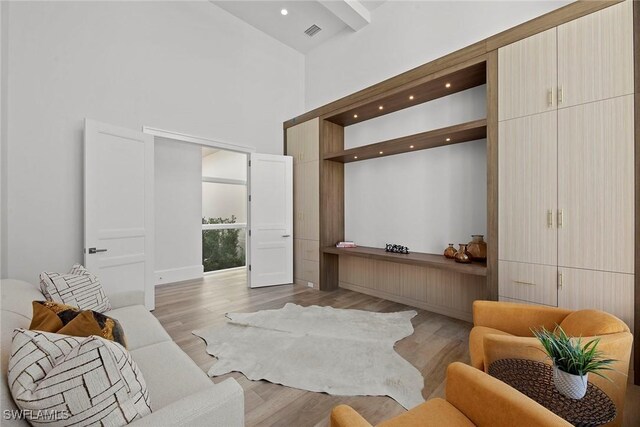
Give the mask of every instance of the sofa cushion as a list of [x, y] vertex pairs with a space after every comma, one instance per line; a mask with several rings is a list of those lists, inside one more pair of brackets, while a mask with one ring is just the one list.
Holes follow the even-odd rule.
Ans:
[[570, 314], [558, 325], [564, 330], [567, 335], [574, 337], [583, 337], [604, 335], [622, 332], [629, 332], [628, 326], [622, 321], [616, 317], [608, 313], [598, 310], [589, 309], [585, 310], [579, 310]]
[[455, 427], [473, 427], [474, 425], [465, 415], [444, 399], [436, 398], [428, 401], [390, 420], [380, 423], [377, 427], [407, 427], [411, 426], [432, 427], [448, 426]]
[[110, 303], [98, 278], [79, 264], [75, 264], [67, 274], [56, 273], [52, 272], [44, 272], [40, 274], [40, 287], [47, 300], [59, 302], [77, 307], [84, 310], [93, 310], [101, 313], [111, 309]]
[[96, 335], [109, 340], [114, 341], [127, 348], [124, 332], [122, 328], [117, 320], [103, 314], [90, 310], [83, 310], [67, 305], [52, 301], [33, 301], [33, 314], [31, 323], [28, 329], [80, 337], [87, 337], [92, 335]]
[[484, 371], [484, 337], [489, 334], [500, 335], [507, 335], [511, 336], [511, 334], [492, 328], [481, 326], [474, 326], [471, 331], [469, 337], [469, 345], [471, 362], [471, 366]]
[[131, 351], [133, 357], [140, 369], [146, 381], [149, 393], [152, 398], [151, 404], [154, 411], [180, 399], [212, 386], [210, 378], [172, 341], [168, 341], [144, 347]]
[[[37, 300], [43, 300], [45, 297], [36, 285], [24, 281], [9, 279], [2, 279], [0, 283], [1, 306], [3, 311], [10, 311], [24, 316], [30, 319], [32, 308], [32, 301]], [[3, 326], [3, 332], [5, 330]]]
[[[55, 426], [96, 425], [123, 426], [136, 419], [151, 413], [149, 397], [143, 376], [129, 353], [117, 343], [95, 336], [85, 338], [21, 329], [17, 329], [14, 333], [11, 358], [9, 362], [8, 379], [13, 397], [17, 405], [24, 410], [27, 418], [40, 424], [52, 421]], [[39, 416], [41, 410], [49, 413], [44, 420]]]
[[171, 338], [158, 321], [144, 306], [139, 305], [120, 308], [109, 311], [109, 316], [119, 321], [127, 338], [128, 349], [131, 350], [162, 342], [171, 341]]

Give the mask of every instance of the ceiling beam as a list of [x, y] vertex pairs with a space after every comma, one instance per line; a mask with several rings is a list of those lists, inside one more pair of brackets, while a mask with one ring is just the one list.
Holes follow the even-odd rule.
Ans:
[[320, 3], [348, 26], [355, 31], [357, 31], [363, 28], [371, 22], [370, 12], [357, 0], [318, 0]]

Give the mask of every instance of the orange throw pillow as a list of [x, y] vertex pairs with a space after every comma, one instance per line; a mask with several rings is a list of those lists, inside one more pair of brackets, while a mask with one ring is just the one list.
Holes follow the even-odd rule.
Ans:
[[87, 337], [94, 335], [116, 342], [122, 345], [126, 348], [126, 341], [122, 327], [118, 321], [101, 313], [96, 312], [89, 310], [81, 310], [75, 307], [52, 301], [32, 301], [33, 312], [32, 321], [29, 329], [47, 332], [51, 332], [70, 336]]

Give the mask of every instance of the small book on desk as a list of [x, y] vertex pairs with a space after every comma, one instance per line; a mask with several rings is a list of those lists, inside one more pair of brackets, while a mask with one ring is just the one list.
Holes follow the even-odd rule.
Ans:
[[344, 241], [342, 242], [338, 242], [336, 245], [336, 247], [341, 248], [354, 248], [358, 246], [352, 241]]

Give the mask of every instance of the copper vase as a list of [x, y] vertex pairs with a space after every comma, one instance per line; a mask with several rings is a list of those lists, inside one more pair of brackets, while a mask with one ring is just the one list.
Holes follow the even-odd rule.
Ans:
[[467, 248], [467, 252], [473, 261], [486, 261], [487, 255], [487, 244], [483, 239], [483, 235], [472, 235], [472, 241], [468, 243]]
[[448, 247], [445, 249], [444, 254], [445, 257], [450, 259], [454, 259], [456, 254], [456, 249], [454, 248], [452, 243], [450, 243]]
[[467, 245], [465, 244], [459, 244], [459, 249], [456, 254], [455, 257], [455, 261], [459, 263], [471, 263], [471, 259], [467, 253]]

